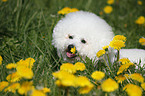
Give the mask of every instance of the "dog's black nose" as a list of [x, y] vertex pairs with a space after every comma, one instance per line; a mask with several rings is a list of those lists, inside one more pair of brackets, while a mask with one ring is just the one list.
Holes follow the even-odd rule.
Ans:
[[69, 46], [68, 44], [68, 49], [70, 52], [71, 48], [74, 48], [74, 46], [75, 45], [71, 44]]

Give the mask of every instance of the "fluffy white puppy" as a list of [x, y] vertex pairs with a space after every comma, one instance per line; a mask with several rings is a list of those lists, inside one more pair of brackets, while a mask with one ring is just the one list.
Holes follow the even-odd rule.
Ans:
[[[57, 49], [58, 54], [61, 58], [62, 56], [64, 60], [72, 61], [75, 59], [79, 59], [78, 54], [83, 58], [88, 57], [91, 59], [97, 59], [96, 57], [96, 53], [100, 50], [101, 50], [103, 46], [109, 45], [110, 41], [112, 41], [113, 37], [114, 37], [114, 33], [112, 32], [112, 28], [102, 19], [96, 15], [90, 12], [78, 11], [79, 12], [75, 12], [67, 14], [66, 16], [57, 23], [53, 31], [53, 41], [52, 39], [53, 44]], [[70, 50], [74, 47], [75, 47], [77, 51], [77, 55], [72, 53]], [[126, 54], [123, 49], [122, 53], [124, 53], [124, 57], [128, 57], [133, 55], [131, 54]], [[145, 51], [140, 52], [143, 53], [145, 53]], [[141, 56], [138, 58], [137, 56], [138, 60]], [[139, 53], [138, 55], [140, 55]]]
[[58, 55], [61, 56], [66, 60], [70, 58], [77, 58], [75, 55], [71, 54], [70, 50], [68, 50], [70, 45], [75, 46], [77, 51], [81, 57], [89, 57], [90, 59], [94, 59], [96, 56], [96, 54], [103, 46], [108, 45], [114, 36], [114, 35], [111, 28], [104, 20], [92, 13], [81, 11], [80, 11], [78, 12], [71, 13], [65, 16], [66, 17], [62, 19], [58, 22], [53, 31], [53, 44], [57, 49]]

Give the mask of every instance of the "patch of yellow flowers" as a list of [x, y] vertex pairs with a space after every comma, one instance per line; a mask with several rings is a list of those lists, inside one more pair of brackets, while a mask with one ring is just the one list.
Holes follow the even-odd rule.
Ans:
[[[118, 89], [119, 87], [118, 83], [114, 80], [110, 78], [109, 78], [105, 80], [101, 83], [101, 87], [104, 92], [112, 92]], [[96, 71], [92, 73], [91, 77], [96, 80], [98, 81], [102, 80], [105, 76], [105, 73], [100, 71]]]
[[[60, 71], [54, 72], [53, 75], [56, 79], [56, 80], [55, 84], [60, 87], [67, 87], [65, 88], [71, 87], [78, 88], [79, 86], [78, 92], [81, 94], [85, 94], [89, 93], [92, 89], [93, 87], [94, 89], [94, 84], [91, 82], [90, 81], [86, 76], [77, 76], [74, 74], [78, 72], [76, 71], [84, 71], [86, 69], [85, 64], [81, 63], [82, 62], [78, 62], [74, 64], [74, 65], [70, 63], [65, 63], [60, 66]], [[116, 90], [117, 90], [119, 85], [118, 84], [115, 80], [109, 78], [105, 80], [101, 83], [101, 87], [103, 91], [108, 92], [112, 92]], [[105, 73], [100, 71], [94, 71], [91, 76], [94, 80], [102, 82], [100, 81], [105, 77]]]
[[107, 51], [110, 45], [110, 47], [111, 47], [115, 49], [119, 50], [123, 47], [125, 47], [125, 45], [126, 37], [122, 35], [118, 35], [114, 36], [113, 40], [110, 42], [109, 46], [107, 46], [104, 46], [103, 49], [98, 51], [96, 55], [98, 56], [96, 57], [100, 57], [102, 56], [107, 52], [105, 51], [107, 48]]
[[[122, 58], [117, 61], [119, 67], [117, 72], [116, 73], [112, 73], [111, 69], [109, 69], [111, 73], [110, 74], [110, 75], [114, 74], [114, 77], [105, 77], [105, 73], [97, 70], [92, 72], [91, 77], [93, 78], [87, 78], [89, 77], [80, 74], [78, 75], [79, 71], [81, 73], [86, 73], [87, 68], [86, 67], [84, 63], [80, 62], [76, 62], [75, 64], [69, 63], [64, 63], [60, 66], [60, 70], [51, 74], [55, 77], [55, 84], [60, 88], [64, 88], [68, 90], [69, 88], [70, 87], [77, 88], [79, 94], [87, 94], [93, 89], [97, 89], [96, 85], [97, 86], [100, 86], [102, 91], [109, 94], [111, 91], [111, 93], [119, 89], [119, 85], [121, 85], [123, 90], [130, 96], [142, 96], [142, 91], [145, 90], [145, 86], [144, 77], [140, 74], [136, 72], [131, 74], [130, 70], [131, 66], [135, 66], [135, 64], [131, 62], [128, 58]], [[28, 59], [17, 61], [19, 62], [14, 63], [10, 63], [6, 65], [6, 68], [10, 70], [11, 69], [15, 69], [16, 71], [8, 75], [6, 78], [7, 81], [4, 81], [0, 82], [0, 91], [16, 93], [17, 92], [21, 95], [40, 96], [46, 96], [46, 93], [50, 92], [50, 89], [46, 87], [40, 89], [36, 89], [33, 83], [32, 79], [34, 75], [32, 69], [34, 65], [35, 60], [32, 58], [26, 58]], [[108, 48], [111, 47], [119, 51], [122, 47], [126, 47], [125, 46], [126, 37], [122, 35], [116, 35], [110, 43], [109, 46], [105, 46], [96, 54], [98, 58], [102, 57], [106, 54], [108, 54]], [[0, 56], [0, 66], [2, 63], [2, 56]], [[117, 41], [121, 41], [116, 44], [112, 43]], [[140, 86], [135, 84], [140, 83]], [[25, 78], [28, 81], [24, 81]], [[110, 66], [107, 67], [110, 68]], [[124, 43], [119, 43], [122, 42]]]
[[[24, 95], [27, 96], [27, 95], [29, 91], [29, 95], [32, 96], [46, 96], [46, 93], [50, 92], [50, 89], [45, 87], [41, 89], [38, 90], [37, 88], [36, 90], [33, 84], [33, 81], [31, 79], [33, 78], [34, 74], [32, 70], [35, 60], [32, 58], [28, 58], [24, 60], [22, 60], [22, 59], [16, 63], [11, 63], [7, 65], [6, 66], [7, 69], [15, 69], [16, 71], [8, 75], [6, 78], [7, 81], [4, 81], [0, 82], [0, 91], [9, 92], [16, 93], [16, 90], [20, 95]], [[25, 81], [21, 79], [26, 79], [30, 81]]]
[[111, 6], [114, 2], [114, 0], [107, 0], [107, 4], [110, 4], [106, 6], [105, 6], [103, 10], [106, 14], [110, 14], [113, 10], [112, 6]]
[[65, 63], [60, 66], [60, 71], [56, 72], [53, 73], [53, 76], [57, 79], [55, 83], [60, 87], [69, 87], [71, 86], [75, 88], [78, 87], [79, 87], [81, 88], [77, 91], [81, 94], [84, 94], [90, 92], [91, 90], [94, 86], [86, 76], [77, 76], [74, 74], [78, 71], [84, 71], [86, 68], [84, 64], [85, 63], [78, 62], [73, 65], [72, 63]]
[[[128, 58], [122, 58], [118, 60], [118, 61], [120, 65], [120, 66], [116, 74], [118, 75], [113, 79], [116, 79], [118, 83], [123, 84], [124, 81], [128, 81], [129, 83], [130, 84], [126, 84], [123, 88], [124, 92], [125, 90], [129, 96], [142, 96], [142, 87], [145, 91], [145, 87], [144, 78], [141, 74], [137, 73], [130, 73], [130, 66], [135, 66], [135, 64], [131, 62]], [[119, 51], [122, 47], [126, 47], [125, 46], [126, 37], [122, 35], [116, 35], [110, 43], [109, 46]], [[118, 84], [112, 79], [110, 78], [106, 80], [101, 84], [101, 86], [103, 91], [108, 92], [113, 92], [110, 90], [114, 90], [113, 91], [118, 89], [119, 88]], [[108, 50], [105, 50], [109, 48], [109, 47], [104, 46], [102, 50], [98, 51], [98, 53], [96, 54], [98, 58], [103, 57], [104, 57], [105, 53], [106, 55]], [[130, 80], [134, 80], [132, 81], [141, 83], [141, 87], [132, 83], [130, 83]], [[113, 86], [109, 88], [106, 87], [109, 86]], [[143, 40], [140, 40], [140, 42], [143, 42]], [[104, 83], [105, 81], [109, 83]], [[108, 68], [110, 68], [109, 65]], [[109, 84], [109, 85], [106, 84], [110, 83]], [[128, 74], [126, 74], [127, 72]], [[129, 70], [129, 73], [128, 72]]]
[[137, 73], [123, 74], [125, 75], [119, 75], [119, 74], [124, 72], [122, 71], [126, 72], [128, 72], [126, 71], [130, 69], [128, 69], [131, 65], [135, 65], [133, 63], [128, 60], [130, 59], [124, 58], [123, 58], [119, 60], [121, 63], [122, 64], [119, 69], [117, 73], [117, 75], [118, 75], [120, 76], [116, 76], [115, 79], [119, 82], [117, 83], [121, 83], [122, 84], [125, 80], [129, 81], [130, 80], [134, 80], [136, 83], [136, 81], [141, 83], [141, 87], [140, 87], [137, 85], [133, 84], [129, 82], [129, 84], [125, 85], [123, 88], [123, 90], [125, 90], [129, 96], [142, 96], [142, 87], [144, 89], [145, 88], [144, 83], [145, 85], [144, 80], [144, 78], [141, 74]]

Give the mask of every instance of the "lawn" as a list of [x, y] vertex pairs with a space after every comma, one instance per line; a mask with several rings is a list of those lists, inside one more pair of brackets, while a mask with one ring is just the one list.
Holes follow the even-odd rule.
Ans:
[[[115, 35], [124, 35], [127, 39], [125, 48], [135, 48], [144, 49], [145, 47], [140, 44], [138, 40], [142, 37], [145, 37], [145, 24], [137, 24], [135, 21], [141, 16], [145, 16], [145, 1], [141, 0], [142, 4], [138, 4], [138, 0], [117, 0], [112, 4], [108, 4], [106, 0], [5, 0], [0, 0], [0, 55], [2, 56], [3, 60], [0, 66], [0, 82], [5, 81], [7, 76], [12, 73], [16, 71], [16, 69], [7, 69], [6, 65], [10, 63], [16, 63], [22, 59], [24, 60], [30, 57], [34, 59], [35, 61], [32, 69], [34, 74], [32, 79], [28, 79], [24, 78], [16, 82], [22, 83], [22, 81], [33, 81], [33, 85], [34, 85], [36, 89], [40, 89], [44, 87], [50, 88], [51, 92], [47, 93], [48, 96], [128, 96], [126, 92], [123, 89], [125, 85], [131, 83], [137, 85], [141, 87], [141, 83], [133, 79], [126, 79], [123, 83], [119, 83], [119, 88], [113, 92], [108, 93], [103, 91], [100, 86], [101, 82], [100, 81], [96, 83], [91, 76], [92, 72], [98, 70], [106, 73], [104, 79], [111, 78], [118, 82], [115, 79], [116, 74], [120, 66], [117, 61], [113, 66], [111, 74], [107, 66], [100, 61], [97, 65], [93, 62], [87, 58], [86, 62], [82, 61], [78, 61], [84, 63], [86, 67], [86, 70], [77, 72], [75, 75], [80, 75], [85, 76], [90, 79], [91, 83], [94, 84], [94, 88], [90, 92], [86, 94], [79, 94], [79, 88], [71, 87], [58, 87], [55, 83], [55, 79], [52, 73], [58, 71], [62, 63], [67, 63], [63, 59], [58, 57], [56, 50], [52, 44], [52, 35], [53, 29], [56, 24], [63, 16], [57, 12], [65, 7], [76, 8], [80, 10], [92, 12], [104, 19], [112, 28]], [[128, 74], [138, 73], [144, 75], [145, 73], [143, 68], [135, 69], [132, 67], [124, 73]], [[14, 92], [4, 92], [0, 87], [1, 93], [0, 91], [0, 96], [21, 96], [17, 91], [13, 93]], [[108, 6], [112, 6], [113, 10], [112, 12], [108, 14], [103, 11], [104, 7], [110, 5]], [[142, 96], [145, 95], [144, 89], [142, 87]], [[96, 65], [96, 67], [93, 66]]]

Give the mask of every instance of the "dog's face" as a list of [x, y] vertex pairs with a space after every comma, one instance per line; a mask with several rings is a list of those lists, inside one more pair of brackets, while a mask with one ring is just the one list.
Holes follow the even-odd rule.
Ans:
[[54, 29], [53, 34], [53, 45], [57, 48], [58, 54], [58, 55], [63, 57], [65, 60], [70, 59], [74, 59], [78, 57], [78, 53], [81, 57], [90, 57], [88, 58], [93, 59], [96, 57], [96, 53], [104, 46], [109, 44], [113, 37], [114, 36], [110, 26], [102, 19], [95, 15], [95, 14], [87, 12], [79, 11], [80, 12], [71, 13], [67, 15], [61, 20], [58, 22]]

